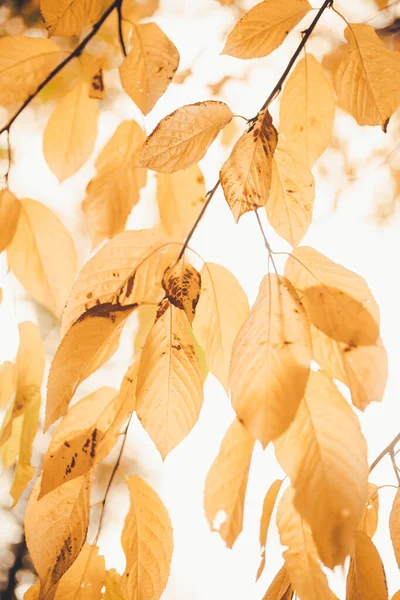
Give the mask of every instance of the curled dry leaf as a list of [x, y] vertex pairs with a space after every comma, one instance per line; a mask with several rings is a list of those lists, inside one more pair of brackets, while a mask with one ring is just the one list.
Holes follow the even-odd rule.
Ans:
[[279, 0], [264, 0], [247, 12], [237, 24], [229, 35], [222, 53], [242, 59], [260, 58], [269, 54], [281, 44], [289, 33], [312, 8], [307, 0], [287, 0], [283, 2]]
[[[257, 581], [264, 570], [265, 562], [265, 549], [269, 526], [272, 514], [283, 480], [275, 480], [269, 489], [264, 499], [263, 507], [260, 526], [260, 533], [259, 537], [260, 545], [263, 550], [262, 555], [262, 559], [257, 574]], [[287, 581], [287, 575], [283, 578]]]
[[294, 504], [299, 513], [310, 525], [319, 556], [326, 566], [331, 568], [344, 562], [351, 549], [356, 531], [363, 513], [368, 496], [368, 479], [367, 446], [357, 418], [346, 401], [330, 378], [321, 371], [317, 372], [311, 371], [304, 397], [294, 420], [288, 430], [275, 441], [275, 450], [278, 461], [291, 479], [294, 491]]
[[48, 208], [39, 202], [31, 199], [20, 200], [21, 210], [17, 228], [13, 240], [7, 250], [7, 255], [10, 268], [27, 292], [59, 318], [63, 309], [77, 272], [77, 257], [73, 241], [69, 233], [57, 216]]
[[280, 107], [280, 131], [286, 139], [293, 151], [297, 153], [311, 169], [328, 146], [331, 140], [335, 113], [335, 99], [331, 85], [324, 72], [323, 68], [313, 55], [307, 53], [305, 57], [299, 61], [286, 83], [282, 96]]
[[221, 169], [220, 177], [226, 200], [237, 223], [244, 213], [264, 206], [268, 199], [271, 183], [273, 155], [277, 144], [278, 138], [277, 132], [272, 123], [272, 119], [268, 111], [260, 114], [236, 143], [229, 157]]
[[250, 466], [255, 440], [241, 424], [238, 420], [234, 420], [225, 435], [221, 445], [220, 450], [209, 471], [206, 480], [204, 494], [204, 509], [211, 530], [217, 530], [214, 524], [215, 519], [220, 511], [224, 511], [226, 517], [218, 529], [220, 535], [230, 549], [242, 530], [245, 497]]
[[379, 309], [365, 281], [362, 277], [334, 262], [312, 248], [306, 246], [297, 248], [289, 256], [285, 269], [285, 275], [295, 287], [309, 319], [312, 324], [337, 341], [345, 343], [350, 348], [360, 345], [371, 345], [377, 341], [379, 334]]
[[38, 501], [41, 482], [39, 477], [34, 487], [28, 502], [25, 514], [24, 523], [26, 541], [30, 556], [40, 579], [40, 589], [39, 600], [53, 600], [59, 581], [64, 574], [72, 565], [78, 556], [85, 541], [89, 522], [90, 500], [90, 481], [87, 476], [82, 476], [66, 483], [54, 490]]
[[388, 600], [388, 592], [385, 573], [382, 561], [376, 548], [366, 533], [357, 530], [354, 548], [351, 554], [349, 570], [347, 575], [346, 592], [346, 600], [384, 600]]
[[101, 591], [105, 582], [106, 574], [104, 557], [98, 554], [98, 547], [85, 544], [82, 549], [79, 555], [69, 570], [65, 573], [61, 579], [55, 596], [55, 600], [98, 600], [101, 596]]
[[294, 591], [291, 584], [287, 570], [284, 565], [277, 574], [272, 582], [265, 595], [263, 600], [292, 600], [294, 595]]
[[171, 304], [184, 311], [190, 323], [193, 321], [200, 294], [201, 284], [201, 277], [199, 272], [189, 263], [183, 258], [176, 264], [167, 269], [163, 278], [162, 283], [166, 296]]
[[89, 96], [90, 89], [88, 82], [82, 80], [77, 82], [74, 86], [60, 101], [51, 115], [44, 132], [43, 143], [43, 154], [48, 165], [60, 182], [76, 173], [88, 159], [93, 149], [97, 135], [97, 125], [99, 112], [98, 101]]
[[47, 29], [50, 35], [59, 36], [79, 36], [86, 27], [96, 22], [101, 15], [103, 7], [102, 2], [90, 0], [59, 0], [55, 2], [52, 0], [40, 0], [40, 9]]
[[378, 36], [373, 27], [369, 25], [352, 23], [345, 29], [345, 36], [348, 42], [347, 49], [335, 77], [335, 82], [340, 106], [349, 112], [357, 121], [359, 125], [380, 125], [385, 131], [389, 120], [400, 104], [400, 54], [396, 51], [387, 49], [384, 43]]
[[5, 105], [25, 100], [35, 91], [37, 87], [57, 65], [60, 55], [60, 49], [52, 40], [19, 36], [5, 36], [0, 39], [0, 105]]
[[369, 483], [368, 486], [368, 499], [365, 505], [362, 517], [359, 524], [358, 528], [365, 533], [372, 539], [376, 532], [378, 524], [379, 512], [379, 497], [378, 493], [379, 489], [375, 484]]
[[397, 563], [400, 569], [400, 491], [398, 490], [396, 494], [390, 515], [389, 523], [390, 529], [390, 533], [393, 547]]
[[258, 296], [249, 316], [241, 328], [233, 346], [229, 380], [232, 397], [232, 403], [238, 417], [251, 434], [265, 446], [280, 435], [287, 429], [294, 418], [304, 393], [309, 375], [311, 356], [311, 341], [309, 327], [303, 307], [293, 287], [285, 277], [274, 275], [267, 275], [261, 283]]
[[0, 252], [6, 249], [11, 243], [17, 228], [20, 211], [20, 203], [13, 193], [6, 189], [0, 191]]
[[233, 116], [231, 110], [224, 102], [216, 101], [206, 101], [187, 105], [179, 108], [169, 115], [162, 119], [153, 132], [147, 139], [138, 161], [138, 166], [145, 167], [161, 172], [170, 173], [192, 166], [203, 158], [208, 148], [215, 139], [220, 131], [229, 123]]
[[119, 71], [123, 88], [136, 104], [145, 116], [149, 113], [168, 87], [179, 65], [179, 53], [176, 47], [156, 23], [132, 24], [131, 44], [132, 49], [121, 64]]
[[130, 508], [125, 522], [121, 540], [126, 559], [126, 569], [122, 578], [122, 587], [123, 597], [127, 600], [158, 600], [165, 589], [169, 577], [173, 546], [173, 534], [172, 527], [168, 513], [160, 498], [152, 488], [136, 475], [127, 480], [130, 493]]
[[246, 294], [233, 274], [220, 265], [213, 263], [205, 263], [201, 272], [201, 286], [200, 299], [196, 309], [196, 314], [193, 323], [193, 327], [196, 338], [204, 351], [209, 369], [218, 379], [227, 391], [229, 370], [233, 343], [240, 328], [249, 314], [249, 306]]

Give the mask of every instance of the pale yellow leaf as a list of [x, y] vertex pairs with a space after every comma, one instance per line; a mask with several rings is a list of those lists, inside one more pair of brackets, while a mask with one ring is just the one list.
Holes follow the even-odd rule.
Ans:
[[306, 233], [311, 222], [315, 193], [315, 182], [312, 174], [301, 156], [292, 150], [286, 142], [280, 142], [273, 158], [272, 165], [272, 177], [268, 200], [265, 206], [268, 220], [277, 233], [294, 247], [298, 245]]
[[69, 233], [61, 221], [51, 210], [41, 203], [31, 199], [22, 199], [21, 204], [21, 211], [16, 233], [7, 251], [7, 255], [10, 268], [27, 292], [54, 314], [59, 317], [63, 309], [75, 277], [77, 269], [77, 256], [73, 241]]
[[362, 517], [358, 526], [358, 528], [368, 535], [368, 537], [372, 538], [377, 530], [379, 514], [379, 497], [378, 492], [379, 488], [375, 484], [369, 483], [368, 486], [368, 499], [365, 505]]
[[172, 174], [157, 173], [157, 199], [161, 222], [166, 232], [171, 238], [183, 240], [189, 232], [204, 205], [206, 197], [206, 189], [203, 175], [197, 164], [187, 169], [181, 170]]
[[190, 325], [185, 312], [163, 300], [157, 313], [156, 321], [147, 338], [142, 351], [136, 391], [137, 396], [136, 403], [137, 415], [143, 426], [154, 442], [163, 458], [185, 438], [197, 422], [203, 401], [203, 374], [194, 348], [190, 331]]
[[105, 586], [105, 590], [101, 600], [124, 600], [121, 589], [121, 577], [114, 568], [106, 572], [106, 576], [104, 584]]
[[346, 600], [388, 600], [388, 593], [384, 569], [382, 561], [376, 548], [365, 532], [361, 531], [357, 531], [355, 545], [351, 557], [346, 586]]
[[8, 361], [3, 362], [5, 363], [0, 364], [0, 408], [3, 408], [8, 402], [11, 398], [16, 389], [16, 370], [14, 364]]
[[390, 533], [393, 547], [396, 559], [400, 569], [400, 490], [398, 490], [396, 494], [395, 498], [390, 515], [389, 523], [390, 529]]
[[264, 570], [265, 562], [265, 549], [270, 521], [283, 480], [275, 480], [269, 489], [264, 499], [263, 507], [260, 526], [260, 534], [259, 539], [261, 548], [263, 549], [261, 562], [257, 574], [257, 581]]
[[162, 501], [153, 489], [135, 474], [127, 480], [130, 492], [130, 508], [125, 522], [121, 540], [126, 559], [126, 569], [122, 579], [122, 587], [123, 595], [126, 600], [158, 600], [164, 590], [168, 580], [173, 549], [173, 534], [172, 527], [168, 513]]
[[47, 28], [50, 35], [59, 36], [80, 36], [84, 29], [99, 19], [104, 5], [100, 0], [57, 0], [57, 3], [52, 0], [40, 0], [40, 9]]
[[138, 202], [140, 188], [146, 184], [146, 171], [134, 167], [145, 138], [144, 132], [134, 120], [126, 120], [121, 123], [103, 149], [96, 161], [96, 175], [89, 183], [86, 189], [86, 197], [82, 203], [82, 207], [94, 247], [98, 245], [105, 238], [111, 238], [122, 231], [125, 227], [128, 216], [134, 205]]
[[[228, 429], [221, 444], [220, 450], [209, 471], [206, 480], [204, 494], [204, 510], [211, 530], [218, 530], [222, 538], [230, 549], [242, 530], [244, 505], [249, 471], [255, 440], [241, 424], [238, 420], [235, 420]], [[219, 528], [215, 526], [214, 522], [220, 510], [225, 512], [225, 518]]]
[[289, 256], [285, 269], [285, 274], [295, 287], [303, 304], [310, 322], [326, 334], [350, 347], [375, 344], [379, 335], [379, 309], [365, 281], [362, 277], [334, 262], [312, 248], [304, 246], [296, 249]]
[[323, 372], [311, 371], [305, 394], [295, 418], [288, 430], [275, 443], [275, 450], [278, 461], [291, 479], [294, 491], [294, 503], [297, 510], [310, 526], [320, 559], [330, 568], [342, 564], [349, 553], [368, 498], [368, 479], [367, 446], [357, 418], [352, 410], [331, 379]]
[[85, 543], [79, 555], [69, 570], [65, 573], [61, 579], [55, 596], [55, 600], [99, 600], [101, 594], [101, 590], [105, 582], [106, 573], [105, 568], [105, 560], [103, 556], [99, 555], [97, 546], [91, 546]]
[[277, 518], [277, 522], [282, 546], [288, 546], [283, 554], [285, 564], [293, 589], [302, 600], [328, 600], [330, 593], [326, 577], [321, 568], [310, 528], [295, 509], [293, 502], [294, 490], [290, 487], [285, 492], [279, 504]]
[[271, 584], [262, 600], [292, 600], [294, 593], [292, 588], [287, 570], [284, 565], [277, 574]]
[[[21, 415], [13, 420], [11, 426], [11, 433], [0, 447], [0, 456], [5, 470], [15, 464], [20, 447], [23, 423], [23, 415]], [[4, 425], [7, 425], [10, 420], [13, 406], [10, 406], [6, 412], [3, 423], [2, 433], [4, 429]]]
[[0, 252], [6, 249], [10, 244], [15, 234], [17, 228], [20, 211], [20, 203], [13, 193], [6, 189], [0, 190]]
[[307, 0], [265, 0], [255, 6], [243, 16], [230, 33], [222, 53], [242, 59], [260, 58], [269, 54], [281, 44], [289, 33], [312, 8]]
[[188, 262], [183, 257], [179, 262], [167, 269], [163, 277], [162, 283], [165, 294], [171, 304], [184, 311], [190, 323], [192, 323], [197, 305], [199, 300], [201, 285], [201, 280], [200, 273]]
[[155, 321], [156, 317], [157, 310], [157, 306], [151, 305], [144, 305], [139, 307], [136, 314], [138, 322], [138, 327], [134, 339], [134, 343], [133, 347], [134, 351], [134, 356], [139, 355], [144, 345], [146, 339]]
[[255, 122], [254, 121], [236, 143], [231, 154], [222, 167], [220, 174], [221, 183], [227, 203], [231, 209], [236, 222], [244, 213], [258, 208], [265, 205], [268, 199], [270, 190], [272, 173], [272, 161], [278, 139], [277, 131], [272, 123], [272, 119], [268, 111], [260, 114]]
[[228, 391], [228, 379], [232, 348], [237, 334], [249, 313], [249, 306], [247, 297], [234, 275], [220, 265], [213, 263], [205, 263], [201, 272], [201, 280], [202, 284], [199, 302], [196, 309], [196, 315], [193, 323], [193, 327], [196, 338], [204, 350], [209, 369], [219, 380]]
[[289, 78], [283, 92], [280, 108], [280, 130], [294, 151], [301, 156], [308, 166], [311, 169], [328, 146], [331, 140], [335, 113], [335, 100], [330, 82], [327, 78], [321, 65], [312, 54], [306, 54], [305, 58], [299, 61]]
[[265, 446], [280, 435], [287, 429], [294, 418], [304, 393], [309, 375], [311, 356], [311, 341], [309, 327], [304, 310], [293, 287], [286, 278], [275, 275], [268, 275], [262, 280], [257, 298], [249, 316], [242, 326], [234, 343], [231, 360], [229, 381], [232, 395], [232, 403], [238, 417], [251, 434]]
[[71, 90], [59, 101], [46, 126], [43, 139], [43, 154], [50, 169], [56, 176], [60, 182], [73, 175], [82, 167], [89, 157], [93, 149], [97, 135], [97, 126], [99, 110], [98, 105], [98, 100], [89, 97], [89, 84], [83, 80], [77, 82]]
[[53, 600], [59, 581], [63, 575], [75, 561], [85, 541], [89, 520], [90, 482], [87, 477], [81, 476], [57, 488], [40, 500], [38, 498], [40, 487], [40, 476], [37, 480], [28, 502], [25, 514], [24, 522], [26, 541], [30, 556], [40, 579], [41, 584], [39, 600]]
[[131, 38], [132, 49], [124, 60], [119, 69], [122, 85], [125, 91], [132, 99], [140, 109], [145, 116], [149, 113], [168, 87], [179, 65], [179, 52], [171, 41], [156, 23], [146, 23], [144, 24], [133, 24]]
[[215, 139], [220, 131], [229, 123], [233, 116], [231, 110], [224, 102], [216, 101], [205, 101], [180, 107], [161, 121], [147, 139], [139, 159], [138, 166], [146, 167], [160, 172], [169, 173], [192, 166], [203, 158], [208, 148]]
[[159, 0], [133, 0], [124, 7], [124, 15], [126, 10], [127, 17], [131, 20], [138, 21], [146, 17], [150, 17], [158, 10], [159, 6]]
[[24, 100], [34, 93], [38, 86], [57, 65], [60, 55], [60, 48], [49, 39], [20, 36], [5, 36], [0, 39], [0, 106]]
[[384, 43], [379, 37], [371, 25], [352, 23], [345, 29], [345, 36], [348, 42], [347, 49], [335, 77], [335, 83], [338, 94], [340, 106], [349, 112], [357, 121], [359, 125], [380, 125], [385, 131], [389, 120], [400, 104], [400, 56], [399, 52], [387, 49]]

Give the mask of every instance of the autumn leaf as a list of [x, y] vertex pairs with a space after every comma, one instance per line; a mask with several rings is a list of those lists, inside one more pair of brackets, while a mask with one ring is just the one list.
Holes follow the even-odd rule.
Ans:
[[367, 447], [357, 418], [330, 378], [321, 371], [311, 371], [304, 397], [294, 420], [290, 427], [279, 439], [275, 440], [275, 450], [278, 461], [291, 479], [294, 491], [294, 504], [299, 513], [310, 525], [319, 556], [326, 566], [331, 568], [344, 562], [352, 547], [355, 533], [363, 513], [368, 495], [368, 478]]
[[39, 477], [30, 496], [26, 509], [24, 522], [26, 541], [30, 556], [41, 581], [39, 600], [53, 600], [60, 579], [71, 566], [78, 556], [85, 541], [89, 520], [89, 511], [90, 481], [87, 477], [83, 476], [66, 483], [53, 491], [40, 500], [38, 498], [41, 482]]
[[196, 309], [196, 314], [193, 323], [193, 327], [196, 338], [204, 350], [209, 369], [228, 391], [228, 379], [232, 348], [237, 334], [249, 313], [249, 306], [247, 297], [234, 275], [220, 265], [208, 262], [203, 265], [201, 273], [201, 288], [200, 299]]
[[[0, 446], [0, 455], [4, 470], [14, 465], [17, 459], [20, 448], [24, 416], [22, 415], [13, 420], [11, 426], [11, 434], [7, 438]], [[10, 421], [13, 406], [11, 405], [7, 410], [3, 420], [2, 433], [4, 430], [4, 426]]]
[[400, 491], [398, 490], [396, 494], [394, 502], [391, 510], [389, 522], [391, 538], [396, 560], [400, 569]]
[[59, 317], [63, 309], [77, 271], [77, 255], [71, 236], [61, 221], [51, 210], [41, 203], [31, 199], [20, 200], [21, 209], [17, 229], [12, 242], [7, 250], [7, 256], [10, 268], [27, 292], [54, 314]]
[[167, 510], [159, 497], [153, 489], [135, 474], [127, 480], [130, 493], [130, 508], [125, 522], [121, 540], [126, 559], [126, 569], [122, 578], [122, 592], [126, 600], [158, 600], [164, 590], [168, 580], [173, 549], [173, 535], [171, 523]]
[[351, 555], [350, 565], [347, 577], [346, 592], [346, 600], [378, 600], [388, 600], [388, 593], [384, 568], [381, 559], [377, 550], [370, 538], [362, 531], [357, 531], [354, 549]]
[[209, 471], [206, 479], [204, 495], [204, 509], [211, 530], [217, 530], [214, 523], [219, 511], [224, 511], [225, 518], [218, 530], [220, 535], [230, 549], [242, 530], [244, 505], [249, 471], [255, 441], [238, 420], [234, 420], [225, 435], [221, 445], [220, 450]]
[[149, 113], [168, 87], [179, 65], [179, 53], [174, 44], [159, 27], [156, 23], [136, 24], [132, 23], [131, 41], [132, 49], [124, 60], [120, 67], [120, 75], [123, 88], [136, 104], [145, 116]]
[[0, 105], [5, 105], [24, 100], [34, 93], [37, 87], [48, 74], [56, 67], [60, 57], [60, 48], [50, 40], [46, 39], [23, 36], [5, 36], [0, 39]]
[[272, 160], [272, 168], [271, 185], [268, 200], [265, 206], [268, 220], [277, 233], [294, 247], [298, 245], [306, 233], [311, 222], [315, 193], [315, 182], [312, 174], [300, 155], [296, 154], [286, 142], [280, 142]]
[[300, 598], [311, 600], [328, 600], [330, 593], [326, 577], [318, 561], [318, 555], [314, 543], [311, 531], [309, 527], [296, 510], [293, 503], [294, 491], [290, 486], [285, 492], [279, 504], [277, 518], [277, 522], [282, 546], [288, 546], [283, 554], [287, 571], [294, 590]]
[[268, 275], [262, 280], [257, 298], [249, 316], [241, 328], [233, 346], [229, 380], [232, 397], [232, 403], [237, 415], [249, 432], [265, 446], [280, 435], [287, 429], [294, 418], [304, 393], [309, 375], [311, 356], [311, 343], [309, 327], [304, 310], [293, 287], [286, 278], [275, 275]]
[[[261, 548], [263, 549], [261, 562], [257, 574], [257, 581], [264, 570], [265, 562], [265, 550], [269, 526], [273, 510], [283, 481], [281, 480], [275, 480], [269, 489], [264, 499], [260, 528], [260, 534], [259, 539]], [[287, 579], [286, 575], [285, 579]]]
[[162, 283], [166, 297], [172, 305], [184, 311], [190, 323], [192, 324], [195, 314], [196, 307], [199, 300], [201, 284], [201, 277], [197, 270], [188, 262], [183, 258], [176, 264], [167, 269], [163, 277]]
[[327, 78], [321, 65], [312, 54], [307, 53], [304, 58], [299, 61], [286, 83], [282, 96], [280, 107], [280, 131], [283, 135], [294, 152], [301, 157], [307, 165], [311, 169], [328, 146], [331, 140], [335, 113], [335, 100], [330, 82]]
[[16, 389], [16, 369], [11, 361], [6, 361], [0, 365], [0, 408], [3, 408], [8, 402]]
[[400, 104], [400, 57], [398, 52], [387, 49], [384, 43], [378, 36], [372, 26], [364, 24], [352, 23], [345, 29], [345, 36], [348, 42], [347, 51], [343, 58], [335, 77], [335, 83], [338, 95], [339, 105], [350, 113], [357, 121], [359, 125], [380, 125], [385, 131], [389, 120]]
[[126, 414], [128, 408], [131, 413], [136, 409], [136, 394], [137, 378], [140, 362], [140, 354], [128, 368], [124, 376], [120, 387], [119, 400], [120, 410], [124, 414]]
[[138, 161], [137, 166], [149, 168], [159, 172], [170, 173], [192, 166], [203, 158], [208, 148], [215, 139], [220, 131], [229, 123], [234, 115], [225, 103], [217, 101], [206, 101], [180, 107], [162, 120], [147, 139]]
[[103, 7], [101, 2], [97, 0], [59, 0], [55, 2], [52, 0], [40, 0], [40, 9], [50, 35], [59, 36], [79, 36], [86, 27], [94, 23], [100, 17]]
[[364, 279], [355, 273], [332, 261], [312, 248], [306, 246], [297, 248], [289, 256], [285, 269], [285, 275], [295, 287], [303, 304], [310, 322], [319, 329], [337, 341], [344, 343], [350, 348], [360, 345], [370, 345], [375, 343], [379, 335], [379, 309]]
[[275, 577], [262, 600], [292, 600], [294, 594], [288, 574], [286, 569], [284, 565], [279, 571]]
[[43, 154], [50, 169], [56, 176], [60, 182], [73, 175], [82, 167], [89, 157], [93, 149], [97, 135], [97, 125], [99, 109], [97, 100], [89, 97], [89, 85], [86, 81], [82, 80], [77, 82], [74, 86], [59, 102], [51, 116], [45, 128], [43, 140]]
[[107, 570], [104, 584], [105, 590], [101, 600], [124, 600], [121, 589], [121, 576], [114, 570], [116, 569], [112, 569], [108, 571]]
[[157, 179], [157, 199], [161, 222], [166, 232], [170, 237], [175, 239], [184, 240], [204, 205], [206, 197], [206, 189], [203, 175], [198, 165], [184, 169], [172, 174], [158, 173], [156, 177]]
[[167, 299], [160, 304], [155, 323], [148, 336], [142, 351], [136, 391], [136, 407], [137, 415], [143, 426], [154, 442], [163, 458], [185, 438], [197, 422], [203, 401], [203, 376], [190, 333], [190, 324], [184, 311], [170, 304]]
[[17, 228], [20, 211], [20, 203], [13, 193], [6, 189], [0, 191], [0, 252], [6, 249], [11, 243]]
[[237, 24], [229, 35], [222, 53], [242, 59], [260, 58], [269, 54], [281, 44], [289, 33], [312, 8], [307, 0], [287, 0], [283, 2], [279, 0], [264, 0], [247, 12]]
[[372, 539], [377, 530], [379, 514], [379, 497], [378, 493], [379, 489], [375, 484], [369, 483], [368, 486], [368, 499], [365, 505], [362, 517], [359, 524], [358, 528], [365, 533]]
[[59, 583], [55, 597], [55, 600], [98, 600], [101, 594], [101, 590], [105, 582], [106, 575], [105, 568], [105, 561], [104, 557], [98, 554], [98, 547], [85, 544], [76, 560], [68, 571], [64, 574]]
[[268, 111], [259, 114], [257, 118], [235, 144], [231, 154], [222, 167], [220, 177], [226, 200], [231, 209], [236, 223], [244, 213], [258, 208], [265, 205], [268, 199], [271, 184], [272, 170], [272, 161], [278, 139], [277, 131], [272, 123], [272, 119]]
[[124, 8], [124, 15], [126, 10], [128, 20], [137, 21], [145, 18], [150, 17], [158, 10], [159, 6], [159, 0], [135, 0], [134, 2], [127, 4]]
[[89, 183], [86, 189], [86, 197], [82, 203], [82, 207], [91, 236], [94, 247], [106, 238], [111, 238], [124, 230], [129, 214], [138, 201], [140, 188], [146, 184], [146, 171], [134, 167], [141, 148], [146, 137], [139, 125], [134, 120], [126, 120], [121, 123], [103, 149], [96, 161], [96, 175]]

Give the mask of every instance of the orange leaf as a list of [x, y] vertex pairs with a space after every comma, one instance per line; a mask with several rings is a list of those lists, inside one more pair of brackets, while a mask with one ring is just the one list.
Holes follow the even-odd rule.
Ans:
[[16, 196], [6, 189], [0, 191], [0, 252], [6, 249], [11, 243], [17, 228], [21, 205]]
[[376, 548], [368, 536], [362, 531], [357, 531], [355, 545], [351, 557], [349, 569], [347, 577], [346, 594], [346, 600], [388, 600], [388, 592], [385, 573], [382, 561]]

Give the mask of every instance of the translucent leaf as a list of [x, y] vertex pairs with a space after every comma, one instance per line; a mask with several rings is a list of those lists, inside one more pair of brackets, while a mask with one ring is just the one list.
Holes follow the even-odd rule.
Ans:
[[16, 389], [16, 370], [13, 363], [6, 361], [0, 365], [0, 408], [3, 408], [8, 402], [11, 398]]
[[138, 21], [147, 17], [151, 17], [158, 10], [159, 6], [159, 0], [134, 0], [124, 7], [124, 14], [126, 9], [127, 14], [131, 20]]
[[397, 563], [400, 569], [400, 490], [398, 490], [396, 494], [395, 498], [390, 515], [389, 523], [390, 529], [390, 533], [393, 547]]
[[384, 600], [388, 600], [388, 593], [384, 569], [382, 561], [376, 548], [368, 536], [363, 531], [357, 531], [355, 545], [351, 557], [346, 586], [346, 600]]
[[362, 517], [360, 522], [358, 528], [368, 535], [372, 539], [377, 530], [379, 514], [379, 497], [378, 492], [379, 488], [375, 484], [369, 483], [368, 486], [368, 499], [365, 505]]
[[40, 0], [40, 9], [50, 35], [59, 36], [80, 36], [84, 29], [98, 20], [102, 13], [103, 5], [102, 0], [59, 0], [55, 2], [52, 0]]
[[55, 600], [99, 600], [106, 575], [105, 568], [105, 560], [103, 556], [99, 555], [97, 546], [92, 546], [85, 544], [79, 555], [69, 570], [65, 573], [61, 579], [55, 596]]
[[190, 323], [192, 323], [199, 298], [201, 285], [201, 277], [197, 270], [189, 263], [185, 259], [181, 259], [177, 264], [168, 268], [164, 275], [162, 283], [166, 296], [171, 304], [184, 311]]
[[271, 584], [262, 600], [292, 600], [294, 594], [287, 571], [284, 565], [277, 574]]
[[105, 590], [101, 600], [124, 600], [121, 589], [121, 576], [114, 570], [116, 569], [112, 569], [106, 572], [105, 584]]
[[[257, 574], [257, 581], [264, 570], [265, 562], [265, 549], [270, 521], [280, 489], [282, 484], [282, 480], [275, 480], [269, 489], [264, 499], [263, 508], [260, 526], [260, 535], [259, 539], [261, 548], [264, 548], [262, 555], [262, 559]], [[283, 577], [286, 581], [287, 576]]]
[[20, 211], [20, 203], [13, 193], [6, 189], [0, 190], [0, 252], [6, 249], [10, 244], [15, 234], [17, 228]]

